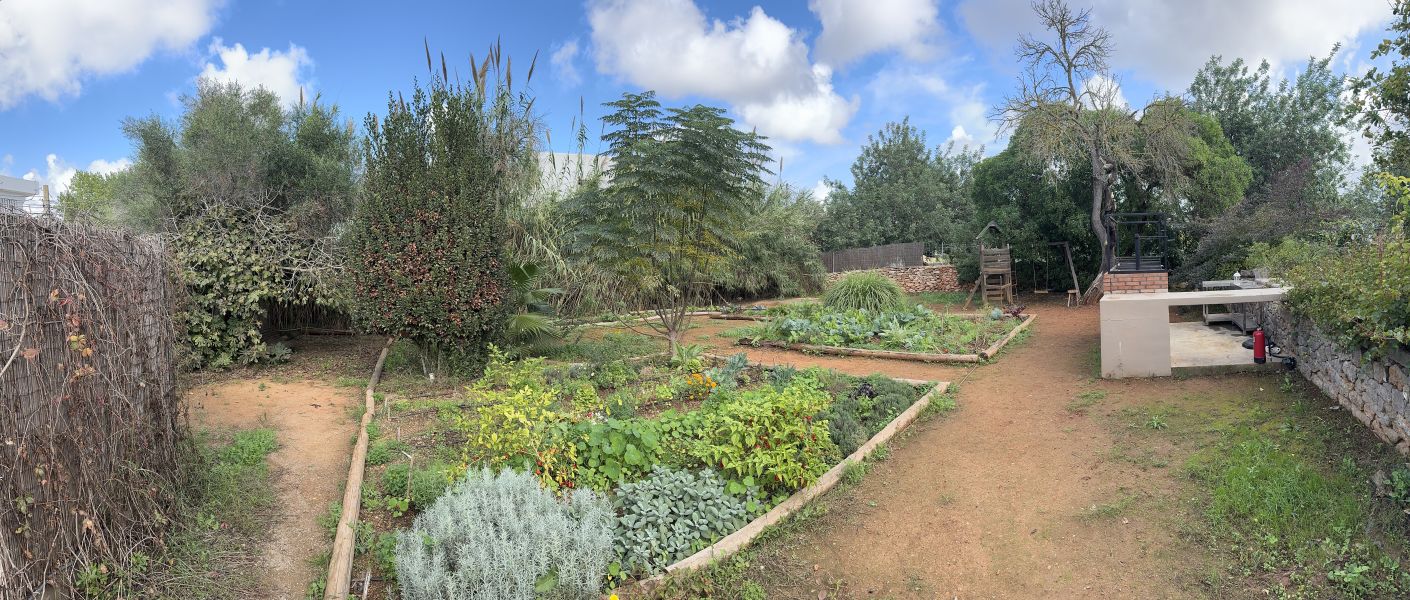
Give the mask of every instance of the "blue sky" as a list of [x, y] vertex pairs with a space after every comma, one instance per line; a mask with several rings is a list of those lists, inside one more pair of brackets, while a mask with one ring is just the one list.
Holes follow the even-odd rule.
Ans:
[[[359, 127], [368, 111], [382, 112], [389, 91], [404, 90], [425, 73], [423, 39], [458, 66], [500, 39], [520, 78], [535, 52], [540, 53], [532, 88], [555, 151], [575, 150], [569, 125], [583, 100], [591, 126], [590, 152], [596, 150], [600, 104], [630, 90], [657, 89], [669, 104], [701, 102], [726, 107], [740, 122], [769, 136], [783, 165], [779, 179], [813, 189], [824, 176], [849, 181], [848, 168], [862, 143], [885, 123], [908, 116], [937, 145], [948, 141], [985, 146], [990, 155], [1005, 144], [985, 115], [1012, 87], [1019, 70], [1011, 51], [1017, 34], [1037, 30], [1026, 0], [823, 0], [776, 2], [681, 0], [621, 0], [489, 2], [303, 2], [287, 0], [5, 0], [0, 3], [0, 174], [34, 177], [61, 190], [75, 169], [110, 170], [126, 166], [133, 152], [120, 127], [125, 116], [179, 115], [177, 100], [202, 74], [270, 87], [292, 103], [301, 88], [339, 106]], [[1112, 62], [1124, 97], [1139, 105], [1160, 91], [1182, 92], [1197, 68], [1212, 54], [1273, 62], [1276, 72], [1291, 73], [1310, 55], [1325, 55], [1336, 42], [1344, 45], [1336, 63], [1341, 71], [1360, 72], [1391, 15], [1385, 0], [1188, 0], [1072, 0], [1073, 7], [1091, 7], [1094, 21], [1112, 32], [1118, 48]]]

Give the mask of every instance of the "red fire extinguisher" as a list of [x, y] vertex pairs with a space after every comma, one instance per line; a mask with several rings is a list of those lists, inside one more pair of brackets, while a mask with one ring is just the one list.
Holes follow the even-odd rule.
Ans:
[[1267, 347], [1265, 334], [1261, 327], [1257, 327], [1253, 333], [1253, 345], [1254, 361], [1257, 365], [1266, 363], [1266, 349]]

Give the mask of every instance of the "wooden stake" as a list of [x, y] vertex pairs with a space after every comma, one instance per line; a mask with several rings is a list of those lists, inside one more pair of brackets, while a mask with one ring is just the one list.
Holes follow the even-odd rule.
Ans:
[[374, 389], [380, 379], [387, 356], [394, 339], [390, 337], [380, 354], [364, 394], [365, 409], [361, 419], [359, 433], [352, 455], [342, 505], [342, 509], [336, 531], [327, 573], [324, 600], [346, 600], [350, 590], [350, 582], [355, 540], [355, 526], [360, 506], [361, 490], [369, 441], [367, 429], [376, 412]]

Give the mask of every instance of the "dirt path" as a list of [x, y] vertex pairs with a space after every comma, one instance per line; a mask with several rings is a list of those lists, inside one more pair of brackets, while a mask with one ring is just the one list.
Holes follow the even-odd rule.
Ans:
[[[768, 363], [824, 366], [859, 375], [876, 372], [919, 379], [962, 381], [957, 395], [960, 410], [947, 419], [921, 426], [857, 486], [831, 498], [821, 523], [800, 533], [799, 555], [815, 572], [808, 588], [769, 589], [771, 598], [853, 597], [858, 598], [1182, 598], [1201, 595], [1189, 580], [1190, 569], [1171, 569], [1182, 562], [1197, 570], [1202, 555], [1179, 540], [1157, 506], [1174, 495], [1167, 473], [1149, 473], [1128, 462], [1104, 459], [1118, 443], [1106, 425], [1069, 406], [1080, 393], [1113, 394], [1133, 398], [1171, 394], [1170, 381], [1108, 382], [1094, 380], [1093, 350], [1099, 341], [1095, 307], [1069, 309], [1059, 304], [1036, 306], [1035, 336], [1015, 347], [1006, 348], [995, 363], [970, 369], [896, 361], [808, 356], [792, 352], [749, 349], [750, 358]], [[692, 332], [694, 341], [728, 352], [729, 340], [717, 334], [741, 326], [736, 322], [713, 321]], [[1147, 502], [1149, 510], [1105, 520], [1103, 506]], [[1178, 394], [1213, 382], [1182, 381]]]
[[276, 382], [266, 377], [198, 385], [187, 394], [193, 417], [199, 425], [245, 428], [270, 427], [276, 430], [280, 448], [270, 456], [281, 516], [272, 526], [264, 557], [266, 599], [295, 600], [303, 598], [310, 582], [315, 579], [317, 569], [311, 562], [331, 545], [324, 530], [316, 523], [319, 516], [327, 512], [330, 504], [340, 499], [356, 424], [349, 416], [349, 408], [361, 401], [357, 388], [340, 388], [313, 381]]

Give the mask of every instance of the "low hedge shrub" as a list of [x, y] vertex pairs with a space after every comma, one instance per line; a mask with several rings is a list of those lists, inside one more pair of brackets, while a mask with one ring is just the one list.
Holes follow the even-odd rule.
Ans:
[[580, 489], [561, 500], [552, 492], [543, 488], [534, 475], [507, 470], [496, 474], [481, 470], [473, 471], [415, 519], [411, 529], [397, 533], [395, 563], [403, 600], [442, 600], [567, 599], [596, 598], [600, 593], [612, 553], [614, 519], [612, 506], [600, 494]]
[[761, 513], [761, 505], [752, 495], [752, 490], [738, 496], [728, 494], [724, 481], [712, 470], [693, 472], [657, 466], [645, 480], [621, 485], [616, 492], [614, 506], [618, 512], [615, 547], [619, 562], [615, 566], [615, 575], [636, 576], [652, 574], [704, 548], [746, 524], [750, 518]]

